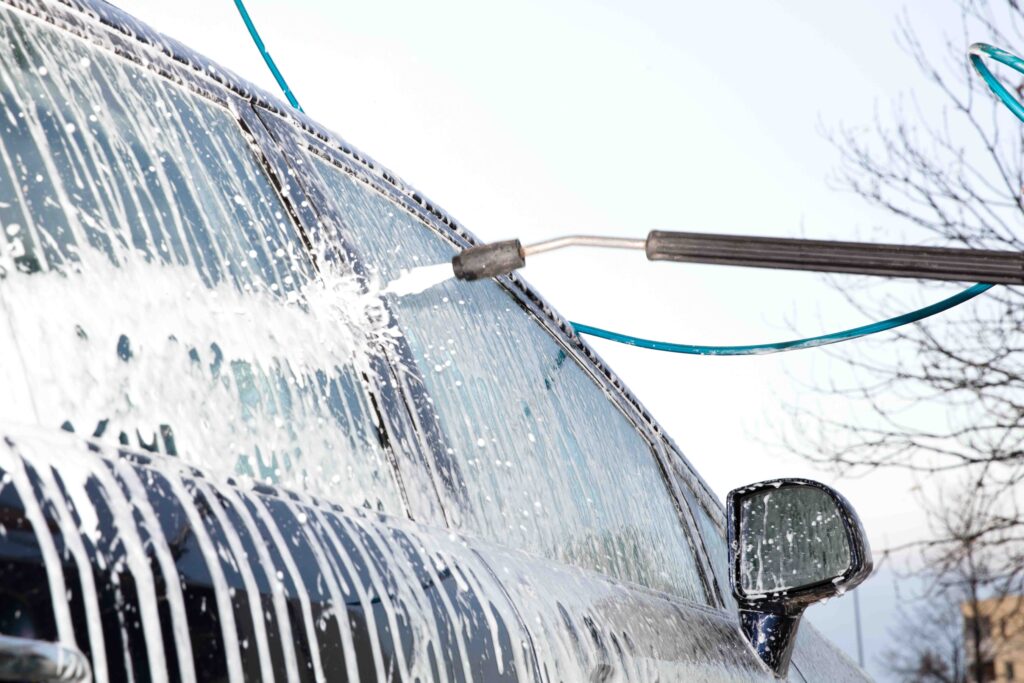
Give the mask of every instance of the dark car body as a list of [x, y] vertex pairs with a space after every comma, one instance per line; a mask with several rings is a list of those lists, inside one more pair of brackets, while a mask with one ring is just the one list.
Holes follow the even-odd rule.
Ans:
[[[379, 285], [418, 263], [441, 262], [478, 241], [443, 211], [393, 174], [314, 121], [104, 2], [5, 0], [0, 6], [0, 315], [0, 473], [0, 662], [13, 662], [28, 642], [74, 675], [83, 654], [96, 680], [772, 681], [773, 677], [741, 633], [729, 588], [723, 508], [670, 438], [565, 321], [515, 274], [485, 283], [450, 283], [410, 297], [382, 296]], [[790, 679], [813, 681], [865, 680], [862, 672], [806, 623], [800, 633]]]

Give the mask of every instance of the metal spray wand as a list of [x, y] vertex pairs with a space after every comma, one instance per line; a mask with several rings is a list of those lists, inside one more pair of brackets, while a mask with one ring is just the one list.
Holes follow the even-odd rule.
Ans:
[[524, 246], [517, 240], [506, 240], [467, 248], [451, 260], [455, 276], [463, 280], [473, 280], [506, 274], [524, 266], [528, 256], [575, 246], [644, 250], [649, 260], [697, 263], [939, 280], [967, 281], [1017, 285], [1024, 284], [1024, 254], [1010, 251], [899, 245], [788, 238], [754, 237], [666, 231], [651, 231], [645, 239], [575, 235], [561, 237]]

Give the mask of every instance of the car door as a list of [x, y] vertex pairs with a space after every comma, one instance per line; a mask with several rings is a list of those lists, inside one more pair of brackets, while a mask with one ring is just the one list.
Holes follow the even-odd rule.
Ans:
[[7, 673], [38, 665], [80, 680], [87, 660], [94, 680], [530, 680], [536, 672], [527, 634], [494, 572], [442, 525], [414, 525], [408, 519], [411, 509], [428, 522], [439, 508], [405, 415], [396, 409], [395, 379], [384, 373], [372, 323], [378, 306], [362, 297], [330, 245], [320, 245], [304, 198], [277, 162], [248, 101], [210, 77], [202, 61], [101, 2], [90, 16], [44, 1], [28, 12], [0, 5], [0, 165], [0, 305], [5, 385], [0, 417], [0, 570], [5, 598], [0, 611], [0, 659]]
[[[514, 278], [496, 282], [448, 282], [403, 297], [384, 295], [406, 349], [398, 360], [410, 395], [421, 396], [421, 423], [430, 422], [434, 454], [449, 478], [441, 490], [446, 519], [482, 557], [501, 580], [528, 631], [541, 675], [547, 680], [696, 680], [763, 680], [772, 678], [741, 636], [734, 616], [724, 614], [686, 503], [667, 474], [663, 449], [634, 406], [587, 355], [589, 350], [557, 326], [544, 304]], [[471, 238], [435, 207], [339, 140], [324, 141], [296, 130], [275, 113], [261, 110], [261, 117], [286, 148], [300, 182], [348, 244], [349, 257], [359, 262], [379, 292], [406, 269], [445, 262]]]
[[[346, 509], [268, 486], [255, 490], [213, 483], [174, 459], [110, 450], [68, 435], [8, 430], [0, 450], [0, 464], [6, 484], [0, 494], [0, 512], [5, 524], [0, 553], [5, 599], [0, 621], [4, 634], [30, 640], [20, 645], [52, 642], [64, 645], [66, 664], [74, 665], [76, 649], [88, 656], [96, 680], [529, 680], [532, 665], [520, 624], [490, 570], [471, 552], [451, 538], [365, 511]], [[0, 650], [6, 663], [15, 655], [0, 636]]]

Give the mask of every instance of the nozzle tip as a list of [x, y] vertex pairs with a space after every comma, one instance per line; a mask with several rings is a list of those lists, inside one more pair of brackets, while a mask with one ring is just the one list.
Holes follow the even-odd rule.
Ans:
[[518, 239], [514, 239], [473, 246], [462, 251], [452, 259], [452, 265], [455, 276], [459, 279], [469, 281], [494, 277], [509, 273], [525, 265], [525, 258], [521, 244]]

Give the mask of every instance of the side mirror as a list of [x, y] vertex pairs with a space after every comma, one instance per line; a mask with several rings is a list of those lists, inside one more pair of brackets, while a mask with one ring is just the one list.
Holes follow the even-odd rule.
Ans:
[[779, 479], [760, 483], [732, 490], [727, 497], [727, 518], [730, 554], [730, 582], [739, 605], [741, 628], [762, 660], [780, 677], [787, 673], [801, 615], [808, 605], [843, 593], [862, 583], [872, 571], [871, 554], [861, 522], [849, 502], [836, 491], [820, 483], [802, 479]]

